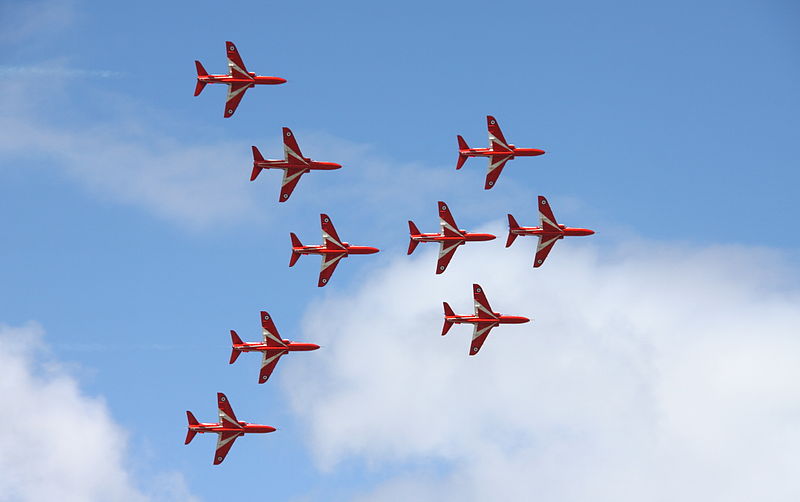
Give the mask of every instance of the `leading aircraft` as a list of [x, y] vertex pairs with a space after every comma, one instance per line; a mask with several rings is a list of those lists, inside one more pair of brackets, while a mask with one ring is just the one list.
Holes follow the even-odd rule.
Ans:
[[526, 323], [531, 320], [526, 317], [504, 315], [493, 311], [480, 285], [473, 283], [473, 290], [475, 311], [474, 315], [456, 315], [447, 302], [443, 302], [444, 312], [444, 323], [441, 335], [445, 336], [453, 324], [465, 323], [474, 325], [472, 340], [469, 355], [476, 355], [485, 341], [491, 329], [502, 324], [515, 324]]
[[253, 424], [237, 420], [226, 396], [222, 393], [217, 393], [218, 401], [219, 423], [199, 423], [191, 412], [187, 410], [188, 428], [185, 444], [189, 444], [197, 433], [218, 433], [218, 439], [213, 464], [217, 465], [222, 462], [230, 450], [234, 442], [238, 437], [243, 436], [247, 433], [270, 433], [276, 431], [275, 427], [265, 425]]
[[310, 351], [320, 349], [319, 345], [308, 343], [297, 343], [281, 338], [275, 325], [269, 313], [261, 310], [261, 315], [263, 342], [243, 342], [235, 331], [231, 329], [232, 349], [229, 364], [233, 364], [242, 352], [259, 352], [263, 354], [259, 379], [260, 384], [267, 381], [277, 364], [281, 356], [293, 351]]
[[509, 232], [505, 246], [509, 248], [518, 236], [533, 235], [539, 236], [539, 240], [533, 266], [535, 268], [540, 267], [544, 262], [557, 240], [564, 238], [566, 236], [587, 236], [596, 233], [592, 230], [588, 229], [567, 227], [562, 224], [558, 224], [554, 216], [550, 206], [546, 198], [540, 195], [538, 198], [538, 204], [540, 220], [540, 227], [524, 227], [520, 226], [512, 215], [508, 213]]
[[441, 233], [421, 233], [413, 221], [408, 221], [410, 232], [410, 241], [407, 254], [411, 255], [420, 242], [438, 242], [440, 247], [436, 270], [436, 275], [444, 272], [459, 246], [468, 242], [493, 240], [497, 236], [490, 234], [470, 233], [458, 227], [448, 207], [443, 201], [439, 201], [438, 206], [440, 221]]
[[318, 288], [326, 285], [340, 260], [352, 254], [358, 255], [363, 254], [373, 254], [380, 251], [376, 247], [354, 246], [342, 241], [338, 236], [330, 218], [325, 214], [320, 214], [323, 241], [323, 245], [314, 245], [304, 246], [294, 233], [290, 233], [292, 245], [292, 251], [289, 266], [293, 267], [302, 254], [318, 254], [322, 256], [321, 270], [319, 275]]
[[493, 116], [487, 116], [487, 123], [489, 134], [489, 148], [470, 148], [461, 135], [457, 136], [459, 148], [459, 154], [456, 169], [461, 169], [468, 157], [480, 156], [489, 157], [489, 162], [485, 185], [485, 189], [491, 189], [496, 183], [507, 161], [516, 157], [544, 155], [545, 151], [540, 149], [526, 148], [518, 148], [506, 141], [496, 120]]
[[302, 175], [313, 170], [333, 170], [342, 168], [340, 164], [329, 162], [319, 162], [303, 156], [292, 131], [287, 127], [283, 127], [284, 160], [268, 160], [263, 157], [256, 146], [252, 146], [254, 161], [250, 180], [254, 181], [263, 169], [282, 169], [284, 172], [279, 202], [284, 202], [288, 199], [299, 181]]
[[198, 96], [207, 84], [220, 83], [229, 85], [225, 106], [224, 117], [228, 118], [232, 116], [242, 99], [247, 89], [260, 85], [276, 85], [286, 83], [286, 79], [280, 77], [266, 76], [259, 76], [252, 72], [248, 72], [233, 42], [227, 41], [226, 45], [229, 70], [227, 74], [216, 75], [207, 73], [200, 61], [195, 61], [197, 73], [197, 81], [194, 96]]

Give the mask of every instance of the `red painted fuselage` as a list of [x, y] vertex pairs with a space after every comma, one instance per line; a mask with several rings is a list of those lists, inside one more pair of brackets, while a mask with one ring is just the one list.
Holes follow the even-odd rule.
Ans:
[[188, 427], [190, 431], [197, 433], [220, 433], [224, 432], [239, 433], [243, 435], [246, 433], [268, 433], [275, 432], [277, 428], [268, 425], [252, 424], [242, 421], [238, 421], [242, 428], [231, 427], [227, 427], [217, 423], [200, 423], [196, 425], [189, 425]]
[[364, 246], [353, 246], [343, 242], [344, 249], [332, 249], [322, 245], [310, 245], [297, 247], [293, 246], [292, 249], [293, 253], [304, 255], [309, 255], [313, 254], [320, 255], [337, 255], [341, 254], [350, 255], [358, 255], [373, 254], [379, 252], [379, 248]]
[[446, 236], [440, 233], [420, 233], [416, 234], [412, 233], [410, 236], [411, 240], [422, 242], [458, 242], [456, 241], [466, 242], [487, 241], [495, 239], [497, 237], [491, 234], [473, 233], [469, 233], [464, 230], [460, 230], [463, 236]]
[[586, 236], [593, 235], [595, 232], [589, 229], [581, 228], [566, 227], [565, 225], [559, 224], [561, 232], [546, 231], [541, 227], [519, 227], [510, 229], [509, 233], [516, 235], [530, 235], [562, 238], [566, 236]]
[[197, 75], [197, 80], [205, 84], [249, 84], [249, 87], [254, 87], [257, 85], [277, 85], [287, 83], [286, 79], [280, 77], [270, 76], [258, 76], [252, 72], [248, 72], [252, 78], [247, 79], [224, 74]]
[[520, 324], [530, 322], [529, 318], [521, 316], [514, 316], [504, 315], [494, 312], [494, 318], [479, 317], [475, 315], [445, 315], [445, 320], [450, 323], [457, 324], [509, 324]]
[[245, 352], [272, 352], [276, 353], [281, 352], [310, 351], [319, 349], [320, 345], [309, 343], [300, 343], [294, 342], [284, 339], [283, 342], [286, 346], [271, 346], [266, 343], [256, 342], [247, 342], [239, 344], [233, 344], [232, 347], [238, 351]]
[[539, 156], [546, 153], [544, 150], [532, 148], [517, 148], [513, 145], [509, 145], [511, 151], [505, 150], [496, 150], [488, 148], [477, 148], [459, 149], [459, 155], [466, 157], [480, 157], [503, 156], [510, 156], [510, 159], [517, 157]]

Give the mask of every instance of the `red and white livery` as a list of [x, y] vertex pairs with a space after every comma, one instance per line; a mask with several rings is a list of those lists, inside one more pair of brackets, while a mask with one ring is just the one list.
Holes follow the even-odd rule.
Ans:
[[289, 266], [293, 267], [302, 254], [317, 254], [322, 256], [321, 270], [319, 276], [318, 287], [324, 287], [328, 282], [340, 260], [351, 255], [373, 254], [380, 251], [376, 247], [355, 246], [341, 240], [338, 235], [328, 215], [320, 214], [323, 241], [323, 245], [314, 245], [304, 246], [294, 233], [290, 233], [292, 245], [292, 251]]
[[410, 232], [410, 241], [407, 254], [411, 255], [420, 242], [438, 242], [440, 246], [436, 269], [436, 275], [444, 272], [455, 253], [458, 247], [468, 242], [493, 240], [497, 237], [491, 234], [471, 233], [458, 227], [447, 205], [442, 201], [438, 201], [441, 233], [421, 233], [413, 221], [408, 221]]
[[340, 164], [329, 162], [319, 162], [303, 156], [293, 132], [287, 127], [283, 127], [284, 159], [280, 160], [265, 159], [256, 146], [252, 146], [253, 164], [250, 180], [254, 181], [263, 169], [280, 169], [284, 171], [279, 202], [284, 202], [288, 200], [303, 174], [316, 170], [333, 170], [342, 168]]
[[267, 381], [275, 368], [281, 356], [295, 351], [310, 351], [320, 349], [319, 345], [308, 343], [297, 343], [281, 338], [270, 314], [265, 311], [260, 311], [263, 338], [261, 342], [243, 342], [235, 331], [231, 329], [232, 349], [229, 364], [233, 364], [242, 352], [262, 352], [262, 360], [258, 383], [261, 384]]
[[444, 323], [441, 335], [445, 336], [453, 325], [465, 323], [474, 325], [473, 334], [469, 354], [476, 355], [479, 351], [488, 336], [491, 329], [502, 324], [515, 324], [526, 323], [531, 320], [527, 317], [503, 315], [492, 310], [481, 286], [473, 283], [473, 290], [475, 315], [456, 315], [447, 302], [443, 302], [444, 312]]
[[539, 237], [536, 254], [534, 260], [533, 267], [536, 268], [541, 266], [557, 241], [567, 236], [586, 236], [594, 234], [593, 230], [582, 228], [573, 228], [557, 223], [547, 199], [543, 196], [538, 196], [538, 203], [540, 222], [540, 227], [521, 227], [512, 215], [508, 214], [509, 231], [505, 247], [510, 247], [518, 236], [535, 235]]
[[461, 135], [457, 136], [459, 152], [456, 170], [460, 169], [469, 157], [489, 157], [488, 170], [484, 189], [491, 189], [496, 183], [506, 163], [516, 157], [544, 155], [545, 151], [540, 149], [526, 148], [518, 148], [514, 145], [507, 142], [494, 116], [487, 116], [487, 123], [489, 135], [489, 148], [470, 148]]
[[248, 89], [257, 85], [276, 85], [285, 83], [286, 79], [280, 77], [266, 76], [259, 76], [252, 72], [248, 72], [233, 42], [227, 41], [226, 45], [229, 74], [221, 75], [208, 74], [201, 63], [196, 60], [197, 82], [194, 95], [198, 96], [207, 84], [219, 83], [228, 85], [228, 90], [223, 117], [228, 118], [232, 116]]
[[223, 461], [238, 437], [254, 433], [271, 433], [277, 429], [271, 426], [248, 423], [237, 419], [226, 396], [222, 393], [217, 393], [218, 401], [219, 423], [200, 423], [191, 412], [187, 410], [188, 428], [185, 444], [189, 444], [197, 433], [218, 433], [218, 439], [213, 464], [218, 465]]

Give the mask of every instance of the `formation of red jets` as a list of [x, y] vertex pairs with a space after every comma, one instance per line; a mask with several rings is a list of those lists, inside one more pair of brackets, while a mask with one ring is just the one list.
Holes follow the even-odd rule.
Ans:
[[[263, 169], [280, 169], [284, 171], [278, 202], [287, 201], [304, 173], [341, 169], [340, 163], [314, 161], [304, 156], [290, 128], [283, 127], [284, 158], [276, 160], [265, 159], [256, 146], [252, 146], [253, 164], [250, 180], [254, 181]], [[303, 245], [295, 233], [291, 233], [291, 254], [289, 266], [294, 266], [303, 254], [321, 255], [321, 266], [317, 287], [327, 286], [339, 261], [351, 255], [373, 254], [380, 251], [374, 247], [352, 245], [340, 239], [329, 215], [321, 214], [322, 245]], [[209, 75], [199, 61], [195, 61], [197, 72], [196, 97], [210, 82], [229, 85], [223, 117], [231, 118], [248, 88], [258, 85], [274, 85], [286, 83], [284, 78], [257, 75], [247, 71], [235, 45], [229, 41], [226, 45], [229, 74]], [[229, 363], [233, 364], [242, 352], [260, 352], [262, 357], [258, 383], [267, 382], [281, 357], [291, 352], [319, 350], [316, 344], [294, 342], [281, 338], [269, 312], [261, 311], [262, 342], [243, 342], [235, 331], [230, 330], [232, 349]], [[507, 142], [495, 117], [487, 116], [489, 148], [470, 148], [461, 135], [457, 136], [458, 150], [457, 170], [461, 169], [469, 157], [488, 157], [488, 168], [484, 187], [487, 191], [495, 186], [506, 163], [516, 157], [544, 155], [545, 151], [533, 148], [519, 148]], [[422, 233], [412, 221], [408, 221], [410, 238], [407, 254], [412, 254], [420, 242], [434, 242], [440, 245], [435, 274], [443, 274], [459, 246], [471, 242], [495, 240], [495, 235], [469, 232], [458, 227], [447, 204], [439, 200], [440, 233]], [[492, 329], [502, 324], [518, 324], [530, 322], [528, 317], [499, 314], [492, 309], [481, 285], [473, 284], [474, 314], [457, 315], [447, 302], [443, 302], [444, 322], [441, 335], [445, 336], [454, 324], [472, 324], [473, 332], [469, 355], [478, 353]], [[214, 464], [221, 463], [238, 437], [250, 433], [268, 433], [277, 430], [271, 426], [246, 423], [237, 419], [226, 396], [218, 392], [219, 423], [201, 423], [187, 410], [188, 430], [185, 443], [189, 443], [197, 433], [218, 433]], [[505, 246], [510, 247], [518, 236], [534, 235], [539, 237], [533, 268], [541, 266], [557, 241], [567, 236], [586, 236], [595, 233], [590, 229], [568, 227], [558, 223], [546, 198], [540, 195], [537, 202], [540, 226], [521, 227], [512, 215], [508, 214], [508, 236]]]

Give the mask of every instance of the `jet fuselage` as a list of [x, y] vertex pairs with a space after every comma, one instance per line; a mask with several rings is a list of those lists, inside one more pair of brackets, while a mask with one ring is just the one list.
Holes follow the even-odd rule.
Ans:
[[559, 236], [584, 236], [593, 235], [595, 232], [589, 229], [581, 228], [566, 227], [565, 225], [559, 224], [561, 231], [560, 233], [550, 231], [546, 231], [541, 227], [520, 227], [511, 229], [510, 232], [515, 235], [526, 235]]
[[521, 316], [509, 316], [498, 313], [494, 313], [496, 318], [479, 317], [475, 315], [461, 315], [445, 316], [445, 321], [457, 324], [474, 324], [487, 323], [510, 324], [520, 324], [530, 322], [529, 318]]
[[512, 149], [511, 151], [501, 150], [494, 150], [490, 148], [478, 148], [460, 149], [459, 153], [464, 156], [471, 157], [488, 156], [506, 156], [517, 157], [538, 156], [546, 153], [544, 150], [532, 148], [517, 148], [513, 145], [508, 145]]
[[337, 163], [313, 161], [305, 157], [306, 163], [302, 163], [296, 160], [290, 161], [279, 159], [267, 159], [260, 161], [254, 161], [253, 166], [262, 169], [277, 169], [298, 168], [302, 168], [308, 171], [315, 170], [334, 170], [339, 169], [343, 166]]
[[228, 432], [253, 433], [270, 433], [278, 430], [274, 427], [265, 425], [247, 423], [243, 421], [238, 421], [242, 428], [228, 427], [223, 426], [218, 423], [200, 423], [196, 425], [190, 425], [189, 430], [199, 433], [219, 433]]
[[366, 246], [352, 246], [345, 242], [343, 243], [344, 249], [332, 248], [322, 245], [311, 245], [299, 247], [293, 247], [293, 252], [300, 254], [317, 254], [321, 255], [330, 254], [362, 255], [369, 254], [373, 254], [379, 252], [378, 248]]
[[248, 79], [239, 77], [235, 77], [226, 74], [206, 75], [198, 75], [197, 80], [206, 84], [220, 83], [229, 84], [235, 84], [239, 83], [244, 84], [252, 84], [251, 87], [257, 85], [277, 85], [287, 83], [286, 79], [280, 77], [268, 76], [258, 76], [254, 73], [250, 72], [252, 79]]
[[449, 236], [439, 233], [427, 233], [413, 234], [409, 237], [414, 241], [425, 242], [454, 242], [459, 241], [463, 242], [486, 241], [492, 240], [496, 238], [496, 236], [491, 234], [469, 233], [460, 229], [462, 236]]
[[298, 343], [287, 340], [283, 340], [285, 346], [271, 346], [264, 343], [256, 342], [252, 342], [240, 344], [234, 344], [233, 348], [242, 352], [251, 352], [255, 351], [260, 352], [281, 352], [286, 351], [290, 352], [299, 351], [310, 351], [319, 349], [321, 346], [310, 343]]

